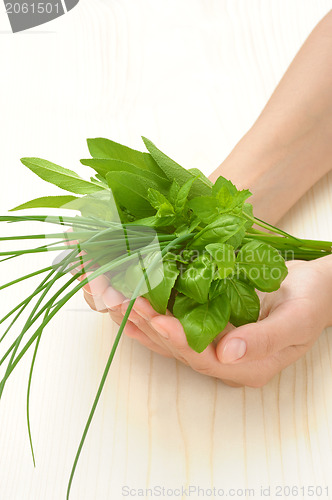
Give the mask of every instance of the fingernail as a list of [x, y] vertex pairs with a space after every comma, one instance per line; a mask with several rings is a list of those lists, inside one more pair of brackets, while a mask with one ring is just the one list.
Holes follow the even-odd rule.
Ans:
[[163, 338], [168, 339], [169, 337], [169, 336], [168, 332], [159, 325], [160, 324], [156, 325], [154, 323], [150, 322], [150, 324], [155, 331], [160, 334]]
[[241, 339], [233, 338], [235, 339], [230, 339], [226, 344], [224, 348], [222, 353], [222, 357], [221, 361], [224, 363], [231, 363], [243, 357], [246, 352], [247, 347], [245, 341]]
[[124, 296], [115, 290], [109, 287], [105, 291], [102, 296], [102, 298], [104, 302], [108, 309], [113, 310], [119, 310], [120, 307], [124, 299]]

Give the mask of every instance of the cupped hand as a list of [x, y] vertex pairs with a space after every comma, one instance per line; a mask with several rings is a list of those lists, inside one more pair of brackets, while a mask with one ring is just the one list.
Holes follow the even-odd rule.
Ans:
[[[173, 357], [189, 366], [196, 371], [222, 380], [229, 385], [240, 386], [262, 387], [279, 372], [305, 354], [312, 346], [324, 328], [332, 323], [331, 301], [332, 293], [332, 264], [331, 257], [324, 257], [313, 262], [295, 261], [288, 262], [289, 273], [279, 289], [272, 293], [260, 293], [261, 307], [260, 319], [256, 322], [236, 328], [230, 325], [200, 354], [189, 348], [181, 322], [169, 313], [162, 315], [156, 313], [147, 300], [141, 297], [137, 298], [124, 331], [130, 337], [152, 350], [164, 356]], [[121, 323], [129, 301], [116, 291], [108, 286], [107, 278], [101, 276], [85, 286], [84, 297], [92, 309], [108, 312], [117, 325]]]

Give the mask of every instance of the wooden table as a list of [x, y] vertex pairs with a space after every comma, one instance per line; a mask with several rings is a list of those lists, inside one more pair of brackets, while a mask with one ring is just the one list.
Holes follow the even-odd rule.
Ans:
[[[1, 97], [1, 213], [27, 199], [60, 192], [53, 185], [46, 185], [18, 162], [21, 156], [40, 156], [89, 176], [89, 169], [80, 165], [77, 159], [88, 156], [85, 137], [104, 136], [141, 149], [140, 133], [150, 138], [185, 167], [199, 167], [207, 174], [215, 168], [252, 124], [306, 36], [332, 5], [329, 0], [264, 0], [122, 0], [84, 0], [63, 18], [25, 33], [11, 35], [5, 13], [0, 11]], [[332, 498], [331, 470], [332, 460], [332, 377], [330, 332], [325, 331], [309, 353], [261, 389], [234, 389], [151, 352], [123, 337], [81, 457], [72, 488], [71, 500], [105, 500], [137, 497], [141, 489], [157, 487], [166, 498], [189, 498], [200, 499], [214, 487], [216, 495], [240, 498], [320, 498]], [[0, 500], [64, 500], [71, 466], [116, 330], [108, 316], [90, 312], [80, 295], [72, 300], [46, 329], [36, 363], [31, 396], [31, 422], [37, 465], [33, 470], [25, 418], [26, 387], [32, 353], [23, 358], [6, 387], [0, 407]], [[332, 176], [328, 176], [316, 185], [281, 222], [282, 227], [302, 237], [332, 239]], [[33, 257], [1, 265], [1, 283], [39, 267], [41, 260]], [[1, 292], [1, 316], [31, 289], [26, 284]], [[1, 226], [6, 235], [17, 228]]]

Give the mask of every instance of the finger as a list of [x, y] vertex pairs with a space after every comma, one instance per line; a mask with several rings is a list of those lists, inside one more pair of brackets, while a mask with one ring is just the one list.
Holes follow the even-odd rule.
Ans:
[[171, 316], [170, 317], [160, 315], [151, 319], [150, 324], [154, 330], [158, 333], [177, 359], [187, 362], [194, 370], [214, 377], [218, 371], [220, 364], [215, 352], [215, 348], [213, 344], [208, 345], [204, 351], [200, 353], [195, 352], [188, 344], [184, 330], [179, 320]]
[[305, 325], [305, 317], [307, 319], [306, 308], [303, 308], [301, 303], [289, 302], [280, 305], [265, 318], [257, 322], [241, 326], [236, 328], [221, 339], [217, 346], [216, 352], [219, 359], [223, 364], [236, 363], [242, 363], [253, 360], [261, 360], [270, 356], [290, 346], [296, 345], [300, 345], [307, 341], [310, 334]]
[[[162, 355], [165, 357], [172, 357], [169, 351], [164, 349], [158, 345], [154, 343], [151, 339], [142, 332], [139, 327], [138, 327], [130, 321], [128, 321], [124, 329], [124, 332], [127, 336], [136, 340], [141, 344], [157, 353]], [[118, 312], [114, 312], [110, 311], [110, 316], [113, 321], [119, 325], [121, 324], [123, 318], [122, 314]]]
[[150, 321], [153, 317], [158, 316], [158, 314], [153, 308], [148, 300], [142, 297], [137, 297], [134, 304], [133, 308], [136, 312], [138, 314], [144, 319], [148, 321]]
[[172, 357], [170, 352], [162, 348], [158, 345], [151, 341], [149, 337], [144, 334], [134, 323], [128, 322], [125, 328], [125, 333], [127, 336], [136, 340], [141, 344], [151, 350], [163, 356], [168, 358]]
[[[159, 316], [159, 314], [155, 311], [147, 300], [139, 296], [134, 303], [134, 307], [130, 313], [129, 318], [133, 323], [137, 325], [140, 330], [155, 344], [159, 345], [163, 349], [168, 351], [170, 355], [174, 356], [170, 348], [157, 333], [151, 326], [148, 320], [153, 317]], [[120, 308], [122, 315], [124, 315], [126, 311], [130, 301], [125, 299]], [[139, 311], [139, 315], [137, 311]]]
[[107, 308], [111, 310], [115, 310], [119, 309], [125, 298], [122, 294], [113, 288], [109, 286], [104, 290], [104, 291], [102, 295], [102, 299], [107, 307]]
[[108, 312], [108, 310], [101, 297], [89, 295], [87, 292], [83, 290], [84, 298], [85, 300], [92, 310], [104, 313]]

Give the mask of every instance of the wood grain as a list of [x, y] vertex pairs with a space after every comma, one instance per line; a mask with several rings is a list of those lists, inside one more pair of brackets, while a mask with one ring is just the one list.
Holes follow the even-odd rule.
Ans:
[[[67, 15], [41, 28], [17, 35], [0, 32], [1, 76], [1, 212], [26, 200], [45, 194], [46, 185], [19, 165], [20, 156], [41, 156], [72, 169], [79, 168], [78, 158], [87, 156], [85, 137], [106, 136], [141, 149], [140, 135], [146, 135], [186, 167], [198, 167], [208, 174], [215, 168], [252, 124], [303, 41], [331, 5], [327, 0], [260, 1], [228, 0], [83, 0]], [[270, 498], [277, 498], [275, 486], [329, 486], [331, 490], [332, 440], [332, 352], [331, 331], [326, 331], [306, 356], [282, 372], [262, 389], [233, 389], [216, 380], [198, 374], [172, 360], [153, 354], [128, 338], [122, 339], [73, 482], [72, 500], [119, 500], [125, 485], [135, 488], [163, 487], [167, 489], [189, 487], [239, 489], [238, 497], [246, 498], [244, 488], [254, 488], [254, 496], [247, 490], [247, 498], [261, 498], [260, 488], [271, 486]], [[116, 330], [108, 317], [89, 311], [81, 297], [75, 297], [48, 327], [42, 340], [34, 375], [31, 398], [31, 423], [38, 467], [33, 471], [25, 420], [25, 396], [31, 354], [22, 360], [6, 388], [0, 408], [0, 500], [63, 500], [71, 466]], [[332, 239], [332, 175], [325, 177], [296, 205], [282, 222], [283, 228], [301, 236]], [[40, 259], [33, 258], [0, 267], [2, 282], [40, 265]], [[27, 285], [1, 292], [1, 308], [4, 312], [30, 289]], [[0, 13], [0, 29], [8, 30], [4, 13]], [[47, 192], [54, 195], [59, 191], [49, 184]], [[88, 167], [80, 167], [83, 175], [88, 175]], [[191, 498], [199, 498], [197, 491]]]

